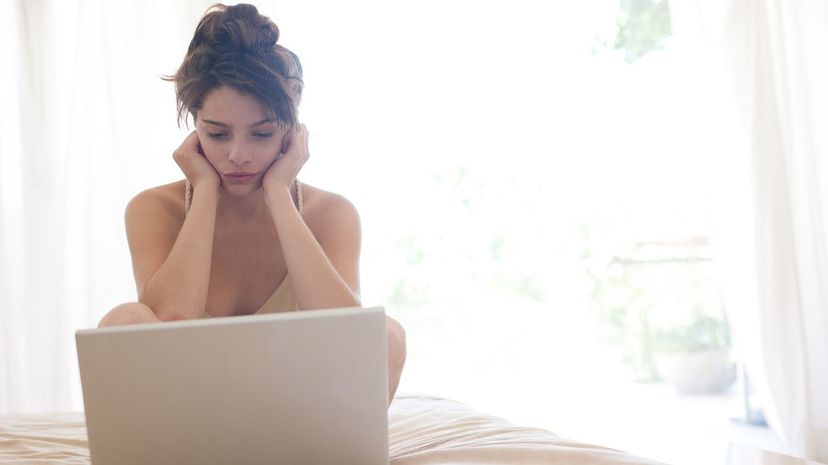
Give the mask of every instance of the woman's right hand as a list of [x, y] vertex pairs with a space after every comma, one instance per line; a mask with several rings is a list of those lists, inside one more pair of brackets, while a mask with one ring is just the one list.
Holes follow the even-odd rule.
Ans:
[[196, 131], [192, 131], [180, 146], [174, 152], [173, 157], [176, 162], [190, 183], [194, 188], [200, 185], [213, 187], [217, 189], [220, 184], [220, 177], [218, 173], [212, 165], [206, 158], [201, 147]]

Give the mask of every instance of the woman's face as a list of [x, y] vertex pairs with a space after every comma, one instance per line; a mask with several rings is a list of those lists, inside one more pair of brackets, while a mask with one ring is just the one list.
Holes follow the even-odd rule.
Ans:
[[240, 93], [229, 86], [222, 86], [208, 94], [202, 107], [198, 112], [195, 124], [198, 137], [205, 156], [220, 175], [222, 187], [229, 193], [235, 195], [249, 194], [262, 186], [262, 178], [278, 154], [282, 152], [283, 140], [288, 131], [287, 127], [276, 120], [255, 97]]

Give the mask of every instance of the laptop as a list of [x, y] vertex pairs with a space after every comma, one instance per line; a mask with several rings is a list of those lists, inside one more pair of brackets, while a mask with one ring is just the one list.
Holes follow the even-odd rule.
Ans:
[[182, 321], [81, 330], [75, 333], [92, 465], [228, 465], [289, 464], [386, 465], [388, 461], [388, 397], [386, 324], [383, 307], [318, 310]]

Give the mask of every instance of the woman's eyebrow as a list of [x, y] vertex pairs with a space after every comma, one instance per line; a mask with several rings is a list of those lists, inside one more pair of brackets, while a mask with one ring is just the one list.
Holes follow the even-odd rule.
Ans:
[[[218, 121], [206, 119], [202, 118], [201, 121], [210, 124], [221, 127], [230, 128], [231, 126], [225, 123]], [[249, 128], [253, 128], [269, 123], [276, 121], [276, 118], [266, 118], [249, 126]]]
[[231, 127], [225, 123], [224, 123], [217, 121], [202, 118], [201, 121], [210, 124], [217, 126], [228, 128]]
[[269, 123], [274, 122], [277, 120], [274, 118], [266, 118], [250, 126], [250, 128], [252, 128], [263, 125]]

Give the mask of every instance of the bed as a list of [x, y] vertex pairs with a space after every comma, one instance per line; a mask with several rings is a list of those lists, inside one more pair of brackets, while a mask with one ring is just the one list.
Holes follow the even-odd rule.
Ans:
[[[654, 465], [658, 463], [613, 449], [564, 439], [545, 430], [514, 425], [495, 417], [478, 412], [455, 400], [419, 394], [398, 394], [389, 410], [389, 452], [391, 465], [442, 465], [457, 464], [542, 465], [546, 464], [565, 465]], [[0, 414], [0, 465], [86, 465], [90, 464], [83, 412], [46, 414]]]

